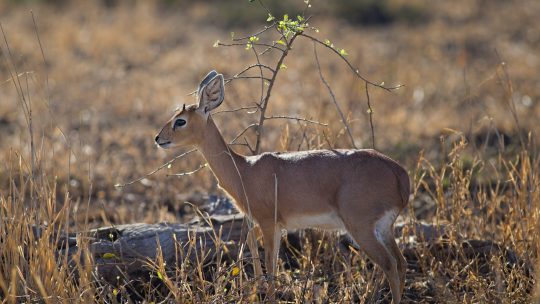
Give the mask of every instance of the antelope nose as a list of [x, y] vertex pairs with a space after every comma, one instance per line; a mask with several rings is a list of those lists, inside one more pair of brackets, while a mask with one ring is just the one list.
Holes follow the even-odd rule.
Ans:
[[156, 135], [155, 140], [156, 143], [158, 143], [159, 139], [159, 135]]

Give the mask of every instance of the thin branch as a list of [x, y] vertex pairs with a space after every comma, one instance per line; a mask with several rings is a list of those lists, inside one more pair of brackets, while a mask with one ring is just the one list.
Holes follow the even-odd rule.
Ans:
[[249, 125], [245, 128], [232, 140], [231, 140], [230, 144], [234, 144], [236, 141], [237, 140], [251, 128], [257, 127], [259, 125], [256, 123], [254, 123]]
[[[268, 8], [263, 2], [264, 1], [258, 0], [259, 5], [264, 8], [269, 15], [272, 15], [270, 10]], [[275, 21], [272, 25], [273, 26], [275, 25]]]
[[246, 40], [252, 37], [261, 35], [263, 33], [267, 31], [275, 26], [275, 22], [270, 25], [266, 26], [265, 27], [265, 28], [261, 30], [260, 31], [248, 36], [237, 38], [233, 38], [232, 41], [241, 41]]
[[291, 46], [296, 38], [300, 33], [295, 33], [291, 38], [287, 44], [287, 48], [280, 57], [276, 65], [275, 70], [269, 83], [268, 89], [267, 89], [265, 98], [261, 103], [261, 108], [259, 120], [259, 125], [257, 129], [257, 135], [255, 148], [255, 152], [257, 155], [260, 151], [261, 143], [261, 139], [264, 130], [263, 125], [264, 127], [265, 114], [267, 109], [269, 98], [270, 100], [272, 90], [274, 86], [277, 75], [279, 74], [280, 68], [285, 58], [288, 54]]
[[205, 164], [204, 164], [200, 166], [196, 169], [192, 171], [182, 173], [172, 174], [167, 174], [167, 176], [172, 176], [181, 177], [191, 175], [196, 173], [209, 166], [208, 165], [206, 162]]
[[256, 152], [249, 143], [246, 137], [244, 137], [245, 147], [246, 145], [252, 154], [256, 154]]
[[251, 69], [257, 67], [265, 68], [271, 72], [276, 72], [272, 68], [266, 65], [259, 63], [255, 64], [253, 64], [249, 66], [248, 66], [241, 71], [236, 74], [235, 75], [235, 76], [239, 76]]
[[254, 154], [254, 150], [253, 149], [247, 140], [245, 136], [244, 138], [243, 138], [245, 142], [243, 143], [230, 143], [229, 146], [240, 146], [247, 147], [250, 151], [253, 155]]
[[[265, 106], [263, 98], [264, 94], [264, 88], [265, 84], [263, 80], [261, 80], [260, 99], [259, 103], [261, 111], [261, 115], [259, 117], [259, 122], [257, 126], [256, 133], [257, 131], [257, 137], [259, 137], [260, 133], [260, 128], [262, 128], [262, 125], [264, 121], [264, 113], [266, 109], [266, 104]], [[260, 64], [260, 60], [254, 45], [252, 48], [255, 57], [258, 64]], [[256, 154], [259, 152], [257, 146], [254, 151], [249, 145], [249, 144], [245, 138], [244, 138], [246, 143], [250, 149], [252, 153], [252, 154]], [[273, 71], [272, 76], [274, 77], [279, 70], [279, 66], [277, 66]], [[260, 68], [260, 74], [262, 78], [263, 73], [262, 68]], [[261, 1], [258, 2], [262, 5]], [[258, 145], [258, 141], [257, 139], [257, 143]]]
[[233, 76], [233, 77], [226, 79], [225, 78], [225, 83], [228, 83], [234, 80], [239, 79], [260, 79], [268, 81], [270, 81], [270, 78], [258, 76]]
[[[7, 85], [13, 81], [12, 77], [9, 77], [9, 78], [0, 83], [0, 86]], [[22, 72], [17, 75], [16, 76], [16, 77], [20, 77], [26, 74], [33, 74], [36, 72], [32, 71], [24, 71], [26, 72]]]
[[365, 82], [365, 89], [367, 101], [368, 109], [369, 120], [371, 133], [372, 141], [372, 148], [375, 149], [375, 137], [373, 121], [373, 110], [371, 106], [369, 91], [368, 84], [369, 83]]
[[[254, 46], [266, 46], [266, 47], [278, 50], [282, 52], [286, 51], [285, 50], [279, 47], [274, 44], [261, 43], [257, 42], [249, 42]], [[243, 43], [225, 43], [219, 42], [218, 41], [217, 46], [224, 46], [228, 47], [233, 46], [244, 46], [247, 44]]]
[[346, 129], [350, 139], [352, 145], [356, 150], [357, 148], [352, 133], [343, 113], [340, 107], [330, 86], [325, 79], [323, 75], [318, 57], [316, 46], [316, 44], [314, 41], [313, 46], [313, 47], [315, 59], [319, 74], [321, 80], [328, 90], [334, 104], [335, 105], [342, 122]]
[[405, 85], [399, 85], [391, 87], [384, 86], [383, 84], [377, 84], [370, 81], [359, 73], [359, 70], [352, 65], [347, 58], [341, 54], [340, 53], [339, 51], [329, 45], [310, 35], [304, 33], [300, 33], [299, 35], [307, 38], [327, 48], [336, 54], [347, 64], [354, 74], [368, 84], [373, 86], [378, 87], [389, 92], [400, 88], [404, 86]]
[[[270, 78], [262, 77], [262, 78], [259, 76], [233, 76], [233, 77], [225, 79], [224, 83], [227, 84], [228, 84], [233, 81], [239, 79], [262, 79], [264, 82], [264, 80], [268, 81], [272, 80]], [[198, 90], [194, 90], [187, 94], [187, 96], [191, 96], [196, 94]]]
[[[285, 37], [282, 33], [280, 37], [278, 40], [274, 41], [273, 41], [272, 45], [268, 47], [263, 51], [260, 54], [259, 52], [259, 56], [261, 56], [265, 54], [271, 50], [276, 47], [277, 43], [277, 41], [283, 40], [282, 39]], [[279, 49], [283, 51], [280, 47]]]
[[[259, 107], [260, 106], [254, 105], [256, 106], [249, 106], [237, 108], [229, 110], [223, 110], [212, 113], [212, 116], [217, 114], [228, 113], [243, 111], [249, 111], [246, 113], [251, 114], [252, 114], [256, 113]], [[254, 110], [255, 108], [255, 111], [251, 111], [249, 110]]]
[[120, 188], [133, 184], [142, 180], [156, 173], [171, 164], [178, 159], [186, 156], [192, 153], [193, 152], [197, 151], [197, 149], [192, 149], [190, 150], [179, 155], [178, 155], [165, 163], [152, 171], [144, 175], [143, 176], [128, 182], [121, 184], [115, 184], [115, 187]]
[[[257, 61], [257, 66], [259, 67], [259, 71], [261, 80], [261, 99], [259, 103], [260, 105], [262, 102], [262, 97], [264, 93], [264, 80], [270, 81], [268, 80], [270, 79], [264, 78], [264, 76], [261, 63], [255, 47], [256, 46], [252, 46], [252, 50]], [[271, 69], [273, 74], [275, 74], [275, 71], [277, 70]], [[262, 6], [262, 3], [261, 4]]]
[[323, 123], [321, 122], [308, 119], [299, 117], [286, 116], [282, 115], [273, 115], [269, 117], [265, 117], [265, 120], [278, 119], [286, 119], [299, 121], [303, 121], [309, 123], [315, 124], [323, 126], [328, 126], [328, 124], [327, 123]]

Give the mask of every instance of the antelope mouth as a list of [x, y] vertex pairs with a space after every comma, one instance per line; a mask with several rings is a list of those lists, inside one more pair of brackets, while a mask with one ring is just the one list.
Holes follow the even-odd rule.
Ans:
[[156, 141], [156, 143], [160, 149], [161, 148], [166, 149], [171, 147], [172, 146], [171, 143], [172, 145], [171, 141], [166, 141], [168, 142], [158, 143]]

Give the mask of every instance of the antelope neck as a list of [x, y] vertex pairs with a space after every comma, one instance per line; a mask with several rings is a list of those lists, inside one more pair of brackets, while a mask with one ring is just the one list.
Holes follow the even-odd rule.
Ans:
[[241, 204], [245, 198], [241, 180], [239, 174], [242, 175], [247, 166], [247, 162], [244, 156], [238, 154], [228, 147], [221, 134], [211, 117], [208, 117], [206, 129], [202, 143], [198, 147], [201, 152], [207, 161], [213, 173], [218, 180], [221, 187], [227, 191], [235, 200], [236, 202]]

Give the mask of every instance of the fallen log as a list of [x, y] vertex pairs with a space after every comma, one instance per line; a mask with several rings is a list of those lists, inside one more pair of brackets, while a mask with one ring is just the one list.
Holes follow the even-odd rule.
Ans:
[[120, 278], [132, 280], [143, 280], [148, 278], [148, 274], [152, 272], [151, 264], [159, 257], [168, 266], [181, 265], [184, 261], [210, 263], [214, 260], [218, 252], [226, 252], [229, 259], [238, 256], [239, 243], [242, 239], [243, 229], [245, 230], [244, 217], [238, 213], [233, 215], [216, 215], [206, 219], [198, 218], [186, 224], [170, 223], [145, 224], [141, 223], [98, 228], [90, 231], [82, 238], [72, 235], [63, 244], [69, 246], [68, 251], [71, 259], [76, 253], [82, 239], [88, 243], [88, 248], [92, 257], [97, 277], [114, 284]]

